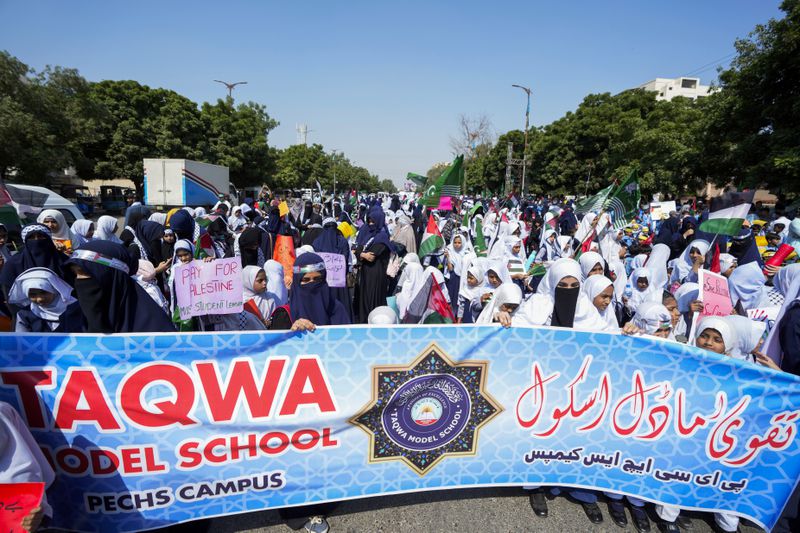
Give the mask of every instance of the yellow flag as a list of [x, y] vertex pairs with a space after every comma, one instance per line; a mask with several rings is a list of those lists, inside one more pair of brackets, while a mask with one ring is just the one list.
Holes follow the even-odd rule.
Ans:
[[285, 216], [289, 213], [289, 209], [288, 205], [285, 200], [280, 202], [279, 207], [279, 213], [281, 217]]

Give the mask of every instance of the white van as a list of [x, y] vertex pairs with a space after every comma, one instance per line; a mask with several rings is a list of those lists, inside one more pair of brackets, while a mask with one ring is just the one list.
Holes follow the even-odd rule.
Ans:
[[[44, 209], [55, 209], [59, 211], [64, 215], [66, 223], [71, 227], [72, 223], [76, 220], [83, 219], [84, 217], [77, 207], [71, 202], [57, 193], [46, 188], [37, 186], [8, 183], [8, 191], [13, 200], [18, 203], [30, 205], [28, 199], [24, 198], [24, 192], [29, 191], [38, 195], [43, 194], [47, 196], [41, 208]], [[29, 222], [35, 217], [29, 214], [27, 218]], [[14, 189], [20, 191], [16, 196]]]

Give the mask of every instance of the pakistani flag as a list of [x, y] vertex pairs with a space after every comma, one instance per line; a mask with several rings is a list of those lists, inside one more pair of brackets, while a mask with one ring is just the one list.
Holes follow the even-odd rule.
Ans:
[[434, 183], [426, 189], [423, 195], [422, 200], [423, 205], [436, 209], [440, 204], [440, 196], [458, 197], [461, 193], [461, 185], [464, 176], [463, 165], [463, 155], [458, 155], [453, 162], [441, 175]]
[[754, 197], [755, 191], [745, 192], [739, 192], [733, 191], [724, 193], [724, 194], [711, 200], [708, 219], [702, 222], [699, 227], [700, 231], [708, 233], [727, 235], [733, 237], [738, 235], [741, 229], [743, 222], [747, 215], [751, 207]]
[[601, 211], [609, 195], [613, 189], [613, 184], [600, 191], [594, 195], [577, 202], [574, 210], [576, 214], [585, 214], [591, 212], [597, 212]]
[[419, 247], [418, 254], [421, 259], [428, 255], [435, 254], [444, 247], [444, 240], [432, 215], [430, 215], [427, 226]]
[[631, 222], [638, 210], [640, 198], [640, 190], [638, 182], [638, 172], [634, 169], [630, 173], [626, 179], [615, 189], [610, 198], [606, 201], [604, 209], [611, 214], [614, 229], [621, 229]]

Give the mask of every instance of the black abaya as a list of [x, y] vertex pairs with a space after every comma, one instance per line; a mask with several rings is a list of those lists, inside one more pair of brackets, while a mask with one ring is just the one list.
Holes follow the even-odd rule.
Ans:
[[384, 245], [379, 243], [371, 245], [367, 251], [374, 253], [376, 258], [372, 263], [362, 259], [359, 275], [359, 282], [356, 288], [355, 300], [358, 319], [360, 323], [366, 323], [369, 313], [377, 307], [385, 306], [388, 288], [387, 269], [391, 251]]

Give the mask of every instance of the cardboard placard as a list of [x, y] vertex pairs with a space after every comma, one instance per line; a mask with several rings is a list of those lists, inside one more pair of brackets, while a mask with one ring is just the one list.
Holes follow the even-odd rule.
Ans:
[[328, 286], [334, 288], [339, 288], [346, 287], [346, 282], [347, 266], [345, 258], [343, 255], [334, 253], [316, 252], [324, 261], [326, 270], [326, 277]]
[[234, 257], [225, 259], [218, 259], [208, 262], [201, 260], [195, 260], [190, 263], [181, 265], [175, 267], [174, 281], [175, 291], [181, 320], [185, 320], [192, 317], [213, 314], [225, 314], [238, 313], [243, 310], [243, 295], [241, 257]]

